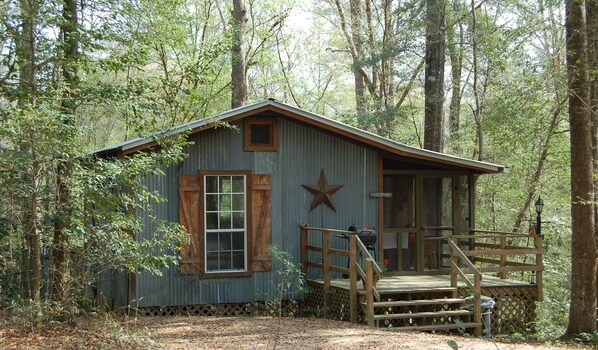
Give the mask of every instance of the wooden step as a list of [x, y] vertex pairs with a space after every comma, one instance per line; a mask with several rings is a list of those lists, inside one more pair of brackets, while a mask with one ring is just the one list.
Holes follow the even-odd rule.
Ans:
[[[464, 299], [458, 298], [443, 298], [439, 299], [427, 299], [417, 300], [399, 301], [395, 301], [373, 302], [374, 308], [379, 307], [394, 307], [407, 306], [430, 305], [458, 304], [462, 304], [465, 302]], [[361, 305], [367, 306], [367, 302], [362, 302]]]
[[471, 312], [467, 310], [446, 310], [448, 311], [426, 312], [406, 313], [384, 314], [374, 315], [374, 320], [404, 319], [407, 318], [430, 318], [443, 317], [460, 316], [471, 315]]
[[[438, 287], [440, 288], [426, 289], [417, 289], [401, 290], [381, 289], [377, 288], [377, 290], [380, 295], [393, 294], [404, 294], [427, 293], [447, 293], [456, 291], [456, 288], [450, 287]], [[363, 289], [356, 292], [361, 296], [366, 295], [366, 293]]]
[[443, 330], [462, 329], [462, 328], [466, 329], [482, 327], [480, 323], [468, 322], [461, 325], [458, 325], [454, 323], [449, 324], [431, 325], [412, 326], [400, 327], [385, 328], [386, 330], [393, 331], [438, 331]]

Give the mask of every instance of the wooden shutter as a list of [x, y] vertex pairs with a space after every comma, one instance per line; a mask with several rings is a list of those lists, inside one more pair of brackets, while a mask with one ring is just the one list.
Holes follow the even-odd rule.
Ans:
[[253, 252], [252, 257], [252, 271], [270, 271], [272, 266], [272, 259], [268, 247], [271, 242], [271, 218], [270, 211], [271, 207], [270, 203], [271, 179], [271, 175], [252, 174], [251, 195], [251, 226], [252, 248]]
[[200, 183], [201, 176], [197, 175], [192, 175], [188, 176], [179, 176], [179, 209], [180, 223], [187, 231], [189, 235], [189, 243], [181, 247], [180, 253], [181, 257], [180, 264], [180, 271], [186, 274], [201, 273], [203, 269], [202, 249], [200, 244], [201, 240]]

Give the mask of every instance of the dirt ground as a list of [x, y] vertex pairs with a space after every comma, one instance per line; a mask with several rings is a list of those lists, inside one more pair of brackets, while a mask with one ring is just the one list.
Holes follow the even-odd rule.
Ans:
[[[79, 320], [73, 325], [44, 326], [33, 332], [25, 328], [5, 323], [0, 324], [0, 349], [236, 349], [431, 349], [451, 349], [448, 343], [454, 340], [460, 349], [528, 350], [535, 349], [579, 349], [583, 347], [568, 344], [516, 343], [494, 343], [489, 340], [462, 336], [411, 332], [400, 332], [372, 329], [367, 326], [313, 318], [231, 317], [143, 317], [145, 318], [112, 321], [104, 319]], [[585, 349], [597, 349], [586, 345]]]

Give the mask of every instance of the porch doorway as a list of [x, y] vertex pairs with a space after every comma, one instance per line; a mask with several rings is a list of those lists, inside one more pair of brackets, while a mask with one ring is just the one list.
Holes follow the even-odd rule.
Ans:
[[442, 273], [448, 271], [450, 264], [450, 252], [446, 238], [453, 234], [467, 232], [471, 226], [470, 176], [444, 173], [416, 174], [390, 170], [383, 173], [382, 191], [389, 195], [382, 202], [382, 227], [380, 234], [381, 258], [388, 261], [387, 266], [389, 272], [399, 274]]

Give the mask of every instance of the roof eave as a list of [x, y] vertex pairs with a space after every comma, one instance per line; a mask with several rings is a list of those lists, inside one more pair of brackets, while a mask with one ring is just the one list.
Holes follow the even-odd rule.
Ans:
[[481, 173], [499, 173], [504, 171], [504, 167], [500, 165], [464, 158], [405, 145], [400, 143], [323, 116], [306, 111], [296, 107], [272, 99], [268, 99], [239, 107], [214, 116], [194, 121], [171, 128], [156, 134], [151, 138], [139, 138], [97, 151], [91, 154], [103, 155], [108, 154], [126, 155], [152, 146], [156, 144], [155, 137], [166, 137], [184, 132], [195, 133], [210, 127], [214, 124], [222, 122], [230, 122], [264, 110], [273, 109], [286, 115], [290, 113], [305, 121], [328, 129], [394, 154], [402, 156], [411, 157], [449, 164], [460, 167], [465, 167]]

